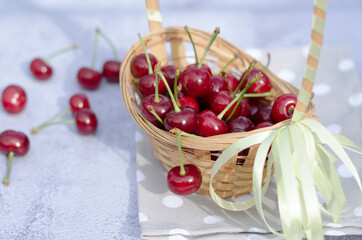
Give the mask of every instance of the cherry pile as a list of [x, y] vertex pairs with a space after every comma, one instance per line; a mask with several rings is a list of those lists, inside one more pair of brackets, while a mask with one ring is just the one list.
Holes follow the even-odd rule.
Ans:
[[[238, 79], [231, 73], [224, 72], [230, 64], [239, 58], [238, 52], [217, 74], [212, 74], [209, 66], [203, 63], [209, 49], [219, 33], [220, 29], [216, 28], [205, 51], [199, 61], [197, 57], [195, 47], [195, 64], [188, 65], [183, 71], [172, 65], [164, 66], [159, 65], [156, 57], [148, 52], [141, 36], [139, 38], [144, 49], [144, 53], [134, 57], [131, 63], [131, 70], [141, 98], [141, 112], [146, 119], [159, 128], [169, 131], [176, 131], [182, 135], [206, 137], [230, 133], [251, 131], [257, 129], [271, 126], [276, 123], [291, 118], [295, 107], [297, 98], [292, 94], [285, 94], [276, 98], [273, 103], [265, 98], [272, 95], [271, 91], [272, 85], [266, 73], [267, 67], [263, 69], [257, 69], [255, 60], [251, 62], [248, 69]], [[168, 183], [170, 190], [177, 194], [187, 194], [197, 191], [195, 183], [192, 191], [188, 191], [189, 186], [177, 181], [196, 182], [188, 178], [198, 178], [197, 167], [191, 164], [183, 165], [180, 154], [180, 166], [170, 170], [168, 177]], [[194, 47], [192, 37], [187, 27], [185, 29]]]

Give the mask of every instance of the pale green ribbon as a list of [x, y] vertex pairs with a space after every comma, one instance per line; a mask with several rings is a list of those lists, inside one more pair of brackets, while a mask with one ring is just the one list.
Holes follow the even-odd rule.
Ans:
[[[362, 151], [346, 137], [329, 133], [327, 129], [317, 121], [313, 119], [305, 119], [295, 123], [276, 130], [271, 130], [255, 134], [237, 141], [225, 149], [213, 166], [209, 188], [212, 199], [221, 207], [229, 210], [240, 211], [248, 209], [255, 206], [259, 214], [271, 232], [282, 238], [299, 240], [305, 237], [312, 240], [324, 239], [321, 215], [321, 211], [333, 217], [334, 221], [338, 221], [341, 215], [341, 210], [345, 206], [346, 201], [339, 177], [333, 165], [336, 159], [324, 146], [328, 146], [334, 153], [347, 167], [358, 184], [362, 196], [362, 189], [361, 182], [355, 167], [343, 148], [356, 152], [362, 155]], [[230, 159], [243, 150], [260, 143], [254, 162], [253, 173], [253, 191], [254, 197], [241, 202], [228, 201], [219, 197], [212, 186], [213, 178], [221, 167]], [[280, 216], [283, 233], [278, 232], [270, 226], [265, 217], [262, 204], [262, 197], [269, 186], [273, 163], [274, 166]], [[265, 163], [270, 145], [272, 150], [266, 167], [266, 178], [263, 186], [262, 180]], [[319, 203], [316, 191], [318, 188], [326, 204], [326, 209]]]

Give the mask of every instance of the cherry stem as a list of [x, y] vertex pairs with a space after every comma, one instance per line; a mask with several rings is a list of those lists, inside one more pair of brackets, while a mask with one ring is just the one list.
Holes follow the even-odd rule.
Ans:
[[164, 124], [164, 122], [163, 121], [156, 112], [153, 107], [154, 106], [149, 105], [148, 107], [147, 105], [148, 110], [155, 116], [158, 121], [159, 119], [159, 123], [160, 121], [163, 126]]
[[9, 178], [11, 170], [12, 161], [13, 155], [14, 157], [14, 152], [11, 151], [8, 155], [8, 163], [7, 172], [5, 177], [3, 181], [3, 184], [7, 186], [9, 185]]
[[189, 26], [185, 26], [184, 28], [186, 32], [187, 33], [190, 40], [192, 44], [194, 52], [195, 58], [195, 62], [196, 66], [199, 64], [198, 59], [196, 48], [193, 40], [188, 27]]
[[146, 58], [148, 65], [149, 72], [148, 70], [148, 72], [149, 74], [153, 74], [153, 71], [150, 59], [148, 53], [146, 46], [144, 42], [140, 33], [138, 33], [138, 36], [144, 50]]
[[226, 122], [228, 122], [234, 113], [236, 109], [240, 103], [243, 97], [246, 92], [255, 82], [259, 81], [263, 74], [259, 73], [252, 79], [252, 81], [247, 83], [245, 87], [237, 98], [234, 98], [230, 104], [220, 113], [217, 117], [221, 120], [226, 113], [232, 106], [235, 102], [237, 102], [235, 106], [230, 114], [225, 121]]
[[42, 129], [48, 126], [58, 124], [74, 124], [77, 122], [74, 120], [60, 120], [62, 121], [50, 122], [46, 123], [35, 129], [32, 129], [31, 134], [35, 134], [41, 130]]
[[178, 146], [179, 159], [180, 165], [180, 175], [182, 175], [182, 176], [186, 174], [186, 172], [184, 168], [182, 153], [181, 146], [181, 134], [177, 134], [177, 133], [176, 131]]
[[264, 74], [267, 70], [268, 71], [269, 66], [270, 64], [271, 56], [269, 52], [267, 54], [267, 63], [263, 69], [262, 71]]
[[293, 114], [295, 109], [295, 108], [296, 107], [292, 106], [288, 108], [288, 112], [291, 114]]
[[95, 40], [93, 50], [93, 55], [90, 68], [93, 69], [94, 69], [97, 55], [98, 49], [98, 39], [99, 33], [98, 29], [96, 29], [95, 36]]
[[140, 79], [138, 78], [134, 78], [133, 81], [133, 83], [137, 85], [138, 84]]
[[180, 70], [178, 69], [176, 69], [174, 83], [174, 96], [177, 106], [180, 106], [180, 103], [178, 98], [178, 94], [181, 90], [178, 89], [178, 84], [177, 86], [179, 76], [180, 74]]
[[95, 30], [99, 32], [97, 33], [108, 43], [112, 50], [114, 57], [115, 60], [118, 61], [118, 54], [116, 48], [114, 44], [106, 34], [99, 29]]
[[40, 130], [46, 126], [50, 125], [52, 122], [58, 119], [63, 116], [69, 112], [70, 112], [71, 108], [68, 108], [63, 111], [59, 113], [44, 123], [39, 126], [40, 127], [34, 128], [32, 129], [31, 133], [34, 134], [38, 132]]
[[272, 96], [272, 92], [270, 90], [269, 92], [259, 93], [258, 94], [252, 93], [247, 93], [243, 96], [247, 98], [259, 97], [263, 97]]
[[156, 80], [155, 93], [154, 102], [157, 103], [161, 102], [160, 101], [159, 94], [159, 77], [156, 73], [155, 75]]
[[237, 93], [241, 88], [245, 81], [247, 77], [254, 68], [256, 63], [256, 60], [253, 60], [250, 64], [247, 70], [245, 75], [244, 75], [242, 79], [239, 83], [237, 87], [231, 96], [232, 98], [236, 98], [235, 97]]
[[207, 46], [200, 60], [200, 61], [197, 66], [199, 68], [201, 68], [204, 60], [212, 44], [215, 40], [217, 36], [220, 32], [220, 29], [217, 27], [214, 31], [208, 45]]
[[182, 136], [193, 137], [199, 138], [203, 138], [203, 137], [196, 135], [185, 132], [177, 128], [174, 128], [169, 131], [169, 132], [174, 134], [178, 134]]
[[232, 59], [227, 63], [226, 64], [220, 71], [218, 75], [222, 75], [223, 72], [236, 60], [240, 57], [240, 52], [236, 53]]
[[75, 44], [71, 46], [60, 50], [55, 52], [56, 53], [51, 54], [48, 58], [45, 59], [45, 63], [49, 64], [50, 61], [55, 57], [62, 54], [67, 52], [78, 48], [79, 47]]
[[170, 97], [176, 113], [180, 112], [181, 110], [178, 106], [171, 90], [167, 82], [167, 81], [161, 71], [161, 67], [158, 63], [155, 67], [155, 73], [161, 78], [165, 85], [167, 89], [168, 93]]

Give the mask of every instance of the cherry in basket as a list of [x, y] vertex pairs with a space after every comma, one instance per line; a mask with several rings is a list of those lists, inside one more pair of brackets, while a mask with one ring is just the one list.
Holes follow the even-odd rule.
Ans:
[[85, 89], [90, 90], [94, 90], [98, 88], [101, 82], [102, 78], [102, 74], [94, 69], [96, 61], [97, 54], [98, 48], [99, 29], [96, 29], [95, 34], [95, 41], [93, 50], [93, 54], [92, 61], [90, 67], [84, 67], [80, 68], [77, 75], [78, 83]]
[[11, 170], [12, 160], [14, 156], [21, 156], [25, 155], [28, 151], [30, 146], [30, 143], [28, 138], [24, 133], [11, 130], [6, 130], [0, 134], [0, 152], [8, 156], [8, 166], [6, 176], [3, 181], [4, 186], [5, 185], [9, 185], [9, 178]]
[[11, 113], [13, 114], [18, 113], [23, 110], [26, 104], [27, 100], [26, 94], [23, 88], [17, 85], [11, 85], [7, 87], [3, 90], [2, 97], [2, 104], [6, 112]]
[[45, 80], [49, 79], [52, 75], [53, 71], [52, 67], [49, 64], [52, 59], [57, 56], [64, 53], [77, 48], [77, 45], [73, 45], [71, 46], [66, 48], [58, 51], [54, 53], [44, 60], [41, 58], [36, 58], [31, 61], [30, 66], [30, 70], [35, 79], [41, 80]]
[[198, 167], [192, 164], [183, 164], [183, 160], [181, 146], [181, 134], [178, 128], [174, 130], [177, 136], [178, 147], [179, 157], [180, 166], [173, 167], [168, 173], [167, 178], [167, 183], [170, 190], [174, 193], [180, 195], [186, 195], [191, 194], [195, 192], [200, 188], [202, 181], [202, 177], [201, 172]]
[[293, 115], [297, 100], [297, 96], [293, 94], [286, 94], [279, 96], [274, 102], [271, 113], [272, 119], [276, 122], [280, 122], [291, 118]]

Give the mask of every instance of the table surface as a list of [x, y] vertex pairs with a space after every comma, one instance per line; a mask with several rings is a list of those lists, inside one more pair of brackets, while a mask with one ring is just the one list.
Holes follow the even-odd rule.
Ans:
[[[9, 187], [0, 186], [0, 239], [139, 239], [140, 231], [138, 222], [134, 133], [135, 125], [123, 103], [118, 84], [113, 84], [103, 81], [97, 91], [84, 91], [76, 81], [76, 73], [79, 68], [90, 64], [94, 39], [94, 28], [99, 27], [115, 42], [121, 59], [137, 37], [137, 33], [147, 34], [148, 28], [143, 1], [57, 0], [0, 1], [0, 54], [0, 91], [10, 84], [18, 84], [24, 87], [28, 96], [28, 102], [24, 111], [15, 115], [10, 115], [0, 108], [0, 132], [10, 128], [30, 134], [30, 129], [68, 106], [68, 97], [77, 92], [83, 92], [89, 97], [92, 108], [97, 114], [100, 126], [95, 136], [80, 136], [73, 126], [52, 126], [36, 135], [30, 137], [31, 149], [26, 156], [14, 159]], [[218, 25], [222, 31], [220, 36], [242, 49], [272, 48], [297, 47], [308, 45], [312, 12], [312, 1], [263, 0], [249, 1], [194, 1], [190, 0], [176, 1], [160, 0], [164, 26], [184, 26], [211, 31]], [[349, 46], [360, 81], [362, 82], [362, 61], [361, 48], [362, 32], [357, 29], [362, 20], [362, 2], [357, 0], [338, 1], [331, 0], [328, 11], [324, 45], [343, 44]], [[61, 56], [51, 62], [55, 74], [49, 81], [40, 82], [33, 79], [28, 71], [29, 62], [36, 56], [45, 57], [54, 51], [77, 42], [80, 47], [77, 51]], [[101, 41], [96, 66], [100, 71], [103, 62], [113, 56], [107, 44]], [[0, 159], [0, 175], [5, 175], [6, 161], [4, 155]]]

